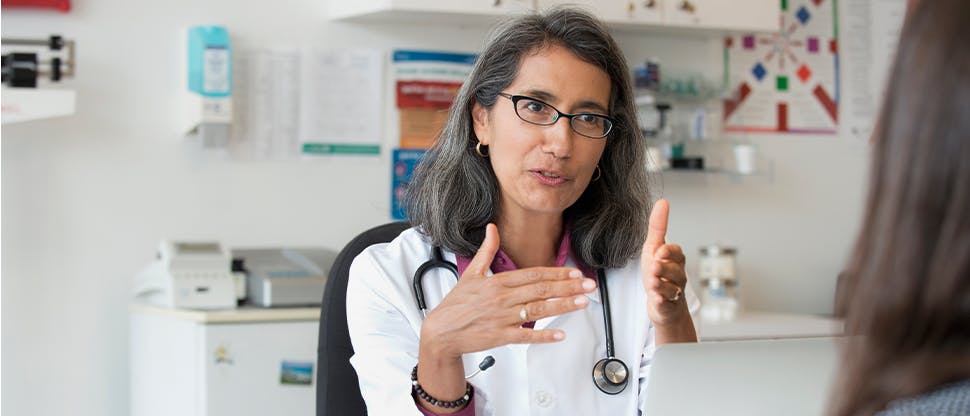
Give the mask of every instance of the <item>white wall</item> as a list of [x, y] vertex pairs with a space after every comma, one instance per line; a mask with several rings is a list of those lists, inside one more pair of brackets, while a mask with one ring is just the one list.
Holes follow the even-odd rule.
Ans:
[[[2, 362], [2, 413], [13, 415], [122, 415], [128, 413], [127, 308], [131, 275], [149, 260], [159, 239], [166, 236], [217, 238], [231, 245], [316, 245], [338, 249], [357, 232], [388, 219], [389, 174], [387, 153], [372, 161], [344, 160], [310, 163], [204, 161], [190, 156], [175, 131], [179, 28], [194, 24], [224, 24], [231, 30], [235, 48], [298, 45], [423, 48], [462, 51], [479, 49], [483, 28], [431, 28], [421, 25], [333, 23], [325, 19], [326, 1], [298, 0], [288, 2], [91, 0], [75, 2], [70, 14], [3, 10], [2, 35], [41, 37], [57, 32], [78, 42], [78, 113], [71, 117], [2, 127]], [[830, 309], [834, 280], [856, 226], [864, 177], [865, 146], [837, 137], [766, 137], [753, 139], [776, 165], [774, 177], [733, 180], [723, 176], [667, 174], [664, 193], [672, 201], [670, 240], [683, 243], [695, 269], [697, 245], [718, 241], [739, 247], [740, 271], [749, 305], [777, 310], [825, 313]], [[655, 55], [668, 62], [699, 65], [717, 75], [716, 46], [709, 42], [624, 33], [618, 36], [634, 63]], [[390, 128], [385, 142], [391, 144], [396, 129]], [[696, 47], [699, 53], [684, 56], [682, 52]]]

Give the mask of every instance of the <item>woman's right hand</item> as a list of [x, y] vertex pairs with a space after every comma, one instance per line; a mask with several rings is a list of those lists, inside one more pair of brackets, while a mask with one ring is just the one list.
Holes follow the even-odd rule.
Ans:
[[[537, 330], [520, 327], [523, 323], [582, 309], [590, 302], [585, 294], [594, 291], [597, 285], [593, 279], [583, 278], [579, 269], [560, 267], [539, 267], [527, 268], [486, 276], [500, 245], [497, 227], [488, 223], [483, 243], [456, 285], [428, 315], [422, 326], [421, 341], [422, 350], [436, 355], [439, 360], [460, 358], [462, 354], [480, 351], [508, 344], [550, 343], [563, 340], [566, 334], [562, 330], [554, 329]], [[521, 316], [524, 307], [526, 319]]]
[[[427, 393], [440, 400], [454, 400], [464, 394], [465, 384], [462, 354], [480, 351], [508, 344], [550, 343], [566, 339], [564, 331], [557, 329], [536, 330], [522, 327], [523, 323], [586, 308], [589, 301], [585, 294], [594, 291], [597, 285], [593, 279], [584, 278], [577, 268], [551, 267], [539, 267], [527, 268], [486, 276], [500, 245], [497, 227], [488, 223], [483, 243], [456, 285], [428, 315], [422, 325], [419, 352], [418, 381]], [[453, 413], [461, 409], [437, 407], [419, 398], [421, 405], [439, 414]], [[523, 307], [526, 317], [522, 317]]]

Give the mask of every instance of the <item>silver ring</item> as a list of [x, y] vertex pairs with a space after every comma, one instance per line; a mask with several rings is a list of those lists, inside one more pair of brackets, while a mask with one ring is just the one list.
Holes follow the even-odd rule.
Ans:
[[525, 306], [523, 305], [519, 312], [519, 316], [522, 321], [524, 322], [528, 322], [527, 310]]
[[681, 288], [678, 287], [673, 297], [668, 299], [671, 302], [678, 302], [683, 292]]

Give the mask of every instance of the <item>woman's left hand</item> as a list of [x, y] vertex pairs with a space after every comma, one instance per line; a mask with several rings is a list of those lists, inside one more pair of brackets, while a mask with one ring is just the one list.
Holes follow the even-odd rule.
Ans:
[[642, 282], [647, 294], [648, 314], [654, 325], [658, 344], [669, 342], [696, 342], [696, 335], [685, 297], [687, 278], [685, 268], [685, 257], [680, 246], [676, 244], [666, 244], [665, 239], [669, 213], [669, 203], [662, 198], [654, 205], [649, 221], [647, 236], [642, 248], [640, 263]]

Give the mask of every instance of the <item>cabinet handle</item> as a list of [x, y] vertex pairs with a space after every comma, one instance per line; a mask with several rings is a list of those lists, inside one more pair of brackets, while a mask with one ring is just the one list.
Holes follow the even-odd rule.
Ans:
[[[656, 7], [656, 0], [645, 0], [643, 3], [643, 7], [646, 9], [652, 9]], [[632, 17], [633, 13], [635, 12], [636, 6], [634, 1], [629, 1], [627, 4], [627, 8], [628, 14]]]
[[680, 6], [680, 9], [688, 13], [693, 13], [696, 11], [696, 7], [691, 1], [687, 0], [683, 0]]

